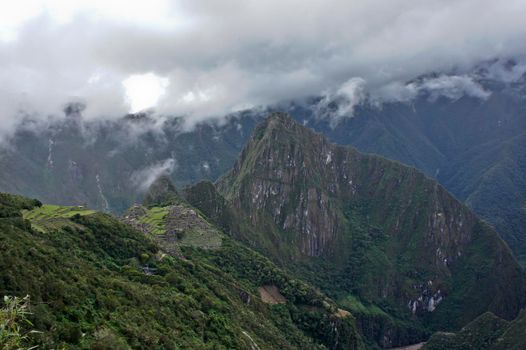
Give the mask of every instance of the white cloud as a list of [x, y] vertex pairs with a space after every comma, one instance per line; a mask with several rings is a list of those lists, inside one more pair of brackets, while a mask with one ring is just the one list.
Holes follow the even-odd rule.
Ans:
[[153, 182], [162, 175], [168, 175], [172, 173], [175, 169], [176, 165], [175, 159], [169, 158], [161, 162], [156, 163], [140, 170], [133, 172], [131, 179], [132, 183], [137, 187], [139, 191], [143, 192], [147, 191]]
[[135, 113], [155, 107], [158, 101], [164, 94], [169, 84], [169, 80], [166, 78], [160, 77], [152, 73], [146, 73], [148, 74], [133, 75], [124, 80], [122, 83], [125, 89], [127, 100], [130, 105], [130, 112]]
[[473, 80], [473, 78], [464, 75], [460, 76], [455, 76], [441, 75], [435, 78], [425, 79], [420, 83], [413, 83], [409, 85], [415, 84], [418, 90], [428, 91], [431, 99], [435, 99], [441, 96], [454, 100], [455, 100], [465, 95], [482, 99], [485, 99], [491, 94], [484, 90], [482, 86]]
[[[384, 92], [405, 100], [416, 93], [403, 83], [424, 73], [456, 70], [459, 77], [475, 63], [497, 57], [526, 57], [524, 16], [526, 5], [524, 0], [497, 2], [490, 0], [366, 0], [257, 1], [229, 0], [219, 2], [199, 0], [150, 0], [146, 1], [102, 0], [20, 0], [1, 2], [0, 8], [0, 134], [9, 132], [20, 120], [19, 110], [44, 116], [60, 113], [62, 106], [72, 98], [86, 101], [86, 118], [119, 117], [129, 110], [126, 90], [122, 83], [131, 77], [149, 74], [164, 80], [165, 94], [158, 97], [156, 108], [161, 114], [186, 115], [189, 124], [251, 106], [263, 105], [327, 91], [334, 93], [352, 77], [362, 77], [371, 93], [384, 87]], [[428, 82], [427, 88], [437, 92], [466, 91], [481, 97], [485, 93], [464, 79]], [[495, 70], [487, 73], [504, 80], [516, 79], [521, 71], [503, 72]], [[151, 97], [142, 106], [154, 104], [157, 97]], [[347, 106], [350, 113], [354, 105], [355, 95]]]
[[476, 80], [476, 77], [465, 75], [448, 75], [442, 74], [438, 76], [424, 77], [408, 83], [394, 82], [385, 85], [371, 92], [370, 101], [377, 105], [386, 102], [407, 102], [412, 100], [420, 94], [426, 94], [431, 101], [435, 100], [439, 97], [445, 97], [452, 100], [456, 100], [464, 96], [468, 96], [481, 99], [485, 99], [490, 96], [490, 92], [485, 90]]
[[512, 62], [500, 59], [490, 64], [483, 67], [483, 72], [481, 72], [481, 76], [484, 78], [492, 79], [505, 82], [515, 82], [523, 78], [526, 73], [526, 62]]
[[379, 107], [384, 103], [401, 102], [408, 102], [423, 94], [432, 102], [441, 96], [452, 100], [456, 100], [464, 96], [468, 96], [481, 99], [487, 99], [491, 93], [487, 91], [476, 81], [476, 77], [465, 75], [450, 75], [442, 74], [437, 76], [430, 76], [406, 83], [396, 81], [376, 88], [367, 87], [367, 82], [362, 78], [352, 78], [333, 91], [326, 92], [318, 103], [314, 105], [314, 113], [320, 118], [329, 120], [331, 127], [335, 128], [343, 118], [353, 117], [355, 109], [359, 104], [368, 104]]
[[360, 78], [351, 78], [335, 90], [325, 93], [321, 100], [314, 106], [315, 114], [320, 118], [329, 119], [332, 127], [336, 126], [343, 117], [352, 117], [356, 106], [365, 101], [367, 97], [365, 87], [366, 83], [364, 79]]
[[127, 23], [147, 27], [161, 27], [170, 29], [183, 27], [187, 23], [185, 19], [176, 9], [175, 2], [168, 0], [129, 1], [125, 0], [19, 0], [15, 1], [4, 1], [0, 6], [0, 40], [8, 41], [15, 40], [20, 29], [27, 22], [43, 14], [49, 18], [55, 23], [62, 25], [75, 20], [78, 15], [89, 17], [96, 21], [100, 19], [120, 23]]

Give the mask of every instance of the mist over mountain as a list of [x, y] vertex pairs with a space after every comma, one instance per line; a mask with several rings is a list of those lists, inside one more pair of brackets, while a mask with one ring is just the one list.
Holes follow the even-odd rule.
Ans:
[[[0, 102], [2, 117], [0, 132], [2, 139], [10, 135], [26, 114], [40, 120], [59, 117], [64, 105], [71, 102], [86, 103], [85, 117], [92, 120], [114, 120], [128, 112], [134, 113], [154, 107], [159, 114], [185, 116], [191, 125], [245, 109], [327, 92], [336, 92], [353, 78], [366, 83], [372, 92], [393, 96], [392, 89], [416, 77], [434, 72], [465, 71], [488, 59], [525, 58], [523, 14], [526, 6], [522, 0], [512, 0], [502, 3], [486, 0], [435, 1], [395, 0], [387, 4], [378, 0], [342, 1], [268, 1], [261, 3], [232, 0], [219, 6], [208, 1], [169, 0], [137, 1], [132, 5], [120, 0], [96, 1], [80, 0], [68, 5], [59, 0], [23, 0], [2, 6], [0, 37]], [[459, 82], [469, 88], [469, 82]]]
[[526, 86], [523, 66], [518, 62], [501, 60], [486, 63], [463, 75], [437, 74], [416, 78], [399, 87], [398, 91], [413, 91], [412, 97], [379, 103], [376, 97], [359, 84], [351, 91], [333, 93], [246, 111], [227, 116], [220, 122], [205, 122], [188, 130], [182, 118], [160, 118], [153, 114], [128, 115], [116, 121], [92, 122], [84, 120], [81, 107], [66, 109], [64, 120], [47, 124], [27, 120], [8, 145], [3, 147], [0, 162], [5, 170], [0, 175], [0, 189], [39, 198], [47, 202], [59, 204], [87, 204], [91, 207], [112, 212], [123, 212], [135, 201], [140, 201], [149, 185], [160, 175], [168, 173], [179, 187], [202, 179], [215, 180], [231, 166], [250, 135], [252, 128], [272, 110], [285, 110], [303, 124], [325, 134], [331, 141], [354, 146], [364, 152], [375, 153], [416, 167], [437, 180], [495, 227], [522, 261], [526, 250], [526, 215], [523, 208], [526, 200], [524, 181], [525, 134]]
[[526, 345], [526, 53], [526, 1], [454, 0], [270, 0], [266, 1], [148, 0], [22, 0], [0, 2], [0, 350], [42, 349], [247, 349], [378, 350], [525, 349]]

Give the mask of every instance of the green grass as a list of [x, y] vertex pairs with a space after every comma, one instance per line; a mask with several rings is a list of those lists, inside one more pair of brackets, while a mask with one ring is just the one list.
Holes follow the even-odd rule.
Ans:
[[362, 303], [358, 298], [350, 294], [344, 298], [338, 299], [338, 304], [344, 307], [348, 310], [354, 313], [361, 314], [365, 314], [373, 316], [380, 316], [387, 317], [388, 315], [381, 309], [377, 306], [373, 304], [367, 306]]
[[29, 210], [21, 210], [23, 218], [30, 221], [33, 229], [43, 232], [67, 226], [76, 226], [69, 219], [77, 215], [83, 216], [95, 214], [96, 211], [87, 209], [79, 206], [62, 206], [46, 204]]
[[154, 207], [147, 210], [147, 214], [139, 219], [140, 221], [149, 225], [151, 229], [151, 233], [159, 235], [166, 233], [165, 224], [165, 218], [169, 211], [168, 207]]
[[212, 249], [220, 247], [222, 243], [222, 238], [220, 232], [215, 229], [211, 228], [206, 230], [193, 230], [187, 231], [179, 243], [182, 246], [189, 246], [207, 248], [212, 248]]
[[87, 215], [94, 214], [96, 211], [83, 208], [79, 206], [62, 206], [45, 204], [40, 207], [35, 208], [30, 210], [23, 210], [22, 213], [24, 218], [30, 220], [41, 220], [55, 218], [70, 218], [77, 214], [82, 216]]

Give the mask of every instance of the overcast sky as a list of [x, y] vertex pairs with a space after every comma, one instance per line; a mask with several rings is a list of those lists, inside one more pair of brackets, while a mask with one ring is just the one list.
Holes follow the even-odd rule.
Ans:
[[20, 118], [20, 112], [45, 116], [59, 113], [65, 103], [72, 100], [85, 101], [85, 118], [118, 117], [125, 113], [153, 107], [159, 112], [189, 116], [193, 121], [217, 116], [240, 109], [308, 95], [360, 89], [385, 91], [422, 73], [468, 67], [480, 61], [495, 58], [525, 57], [526, 51], [526, 0], [307, 0], [209, 0], [146, 0], [18, 0], [0, 2], [0, 133], [11, 130]]

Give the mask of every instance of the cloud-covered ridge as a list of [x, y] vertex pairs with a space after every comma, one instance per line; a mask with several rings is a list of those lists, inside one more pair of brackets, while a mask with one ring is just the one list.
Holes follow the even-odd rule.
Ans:
[[[126, 2], [122, 0], [93, 1], [81, 0], [72, 5], [56, 0], [32, 0], [32, 11], [22, 11], [28, 0], [21, 0], [0, 5], [0, 74], [0, 134], [8, 132], [27, 114], [43, 116], [60, 113], [64, 105], [73, 99], [84, 102], [87, 106], [83, 114], [88, 119], [119, 117], [133, 109], [142, 108], [152, 103], [157, 113], [184, 116], [192, 123], [251, 107], [327, 92], [333, 97], [353, 95], [337, 114], [350, 114], [362, 94], [356, 89], [365, 84], [369, 92], [399, 94], [398, 99], [408, 99], [425, 89], [451, 98], [463, 92], [483, 98], [486, 93], [464, 76], [466, 71], [479, 62], [500, 57], [526, 57], [524, 17], [526, 2], [519, 0], [500, 2], [485, 0], [367, 0], [257, 1], [227, 0], [220, 3], [200, 0], [163, 0]], [[151, 89], [158, 89], [157, 95], [139, 103], [130, 100], [130, 92], [123, 83], [134, 77], [149, 77]], [[510, 70], [495, 69], [487, 72], [495, 78], [511, 81], [525, 72], [524, 64]], [[456, 78], [440, 77], [413, 85], [406, 85], [407, 81], [426, 73], [455, 71]], [[357, 76], [366, 83], [358, 83]]]

